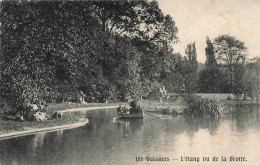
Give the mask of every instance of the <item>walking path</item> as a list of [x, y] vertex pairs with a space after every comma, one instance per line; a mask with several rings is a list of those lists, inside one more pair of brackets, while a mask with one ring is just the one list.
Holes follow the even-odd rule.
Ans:
[[57, 112], [63, 112], [61, 113], [68, 112], [83, 111], [91, 110], [106, 109], [114, 109], [120, 107], [118, 106], [104, 106], [100, 107], [94, 107], [80, 108], [74, 108], [65, 110], [61, 110]]
[[[64, 125], [60, 126], [55, 126], [43, 128], [40, 128], [23, 131], [14, 132], [5, 134], [1, 134], [0, 137], [0, 141], [4, 139], [7, 139], [15, 137], [22, 136], [26, 135], [35, 134], [39, 132], [49, 132], [61, 130], [70, 129], [83, 126], [90, 122], [89, 121], [87, 118], [85, 118], [78, 122], [73, 124]], [[65, 110], [61, 110], [57, 112], [63, 112], [61, 113], [67, 112], [84, 111], [90, 110], [107, 109], [113, 109], [119, 107], [117, 106], [104, 106], [100, 107], [96, 107], [78, 108], [74, 108]]]

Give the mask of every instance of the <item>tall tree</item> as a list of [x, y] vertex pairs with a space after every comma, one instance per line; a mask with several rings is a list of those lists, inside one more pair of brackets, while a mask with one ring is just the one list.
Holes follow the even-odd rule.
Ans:
[[221, 62], [225, 63], [229, 68], [230, 82], [232, 90], [234, 90], [234, 70], [235, 65], [244, 61], [245, 61], [246, 56], [245, 52], [247, 49], [244, 43], [244, 42], [238, 40], [234, 37], [229, 35], [222, 35], [218, 37], [217, 37], [214, 42], [214, 49], [217, 56], [217, 59]]
[[[170, 49], [170, 43], [178, 41], [176, 35], [178, 30], [175, 23], [169, 15], [164, 16], [158, 5], [157, 1], [148, 1], [144, 0], [142, 1], [110, 1], [102, 2], [97, 1], [93, 3], [93, 14], [97, 17], [99, 21], [102, 26], [102, 31], [108, 36], [127, 36], [132, 39], [132, 44], [137, 47], [137, 49], [140, 53], [141, 57], [140, 61], [138, 65], [140, 74], [140, 80], [143, 87], [143, 95], [147, 95], [144, 93], [150, 93], [147, 91], [151, 91], [150, 87], [155, 85], [151, 84], [158, 84], [157, 80], [160, 75], [161, 71], [165, 65], [159, 65], [165, 62], [169, 53], [165, 53]], [[103, 63], [108, 63], [104, 61], [108, 60], [110, 59], [102, 59]], [[110, 52], [109, 50], [106, 50], [105, 53]], [[103, 57], [107, 56], [104, 53]], [[109, 71], [109, 68], [105, 70]]]
[[213, 43], [212, 43], [210, 39], [209, 41], [209, 37], [206, 37], [206, 39], [207, 47], [205, 48], [206, 56], [206, 65], [208, 68], [215, 67], [217, 64], [215, 56]]
[[213, 43], [210, 41], [208, 37], [206, 39], [207, 47], [205, 48], [206, 60], [206, 65], [204, 69], [200, 71], [199, 76], [199, 86], [200, 92], [223, 92], [222, 89], [223, 88], [222, 86], [226, 84], [223, 80], [224, 80], [221, 72], [217, 63], [215, 56]]
[[238, 63], [234, 64], [234, 80], [233, 93], [236, 97], [236, 99], [240, 99], [239, 98], [244, 92], [244, 101], [246, 98], [246, 92], [245, 94], [246, 90], [245, 91], [246, 87], [246, 66], [244, 62], [240, 63]]
[[185, 55], [184, 59], [185, 65], [184, 71], [185, 70], [184, 74], [185, 84], [185, 91], [189, 94], [193, 93], [197, 91], [198, 80], [198, 76], [197, 71], [198, 67], [197, 56], [195, 42], [191, 44], [188, 44], [186, 50], [185, 48], [185, 52], [187, 56], [187, 58]]
[[256, 98], [257, 101], [259, 101], [259, 97], [260, 81], [259, 76], [260, 78], [260, 58], [256, 57], [258, 58], [254, 58], [250, 60], [249, 60], [246, 66], [245, 86], [245, 93], [252, 99]]
[[120, 35], [126, 35], [130, 37], [137, 37], [145, 41], [148, 41], [160, 43], [168, 43], [172, 41], [177, 41], [176, 35], [178, 31], [177, 26], [176, 28], [175, 23], [169, 15], [164, 16], [162, 12], [159, 7], [158, 2], [154, 1], [154, 0], [150, 2], [145, 0], [139, 1], [130, 1], [124, 0], [122, 1], [97, 1], [92, 3], [93, 12], [96, 16], [100, 22], [102, 26], [102, 30], [107, 34]]
[[71, 2], [67, 1], [63, 2], [42, 1], [32, 2], [15, 2], [3, 1], [1, 13], [2, 31], [1, 39], [2, 43], [3, 62], [1, 64], [1, 83], [3, 91], [1, 95], [13, 105], [13, 107], [19, 110], [25, 109], [28, 104], [40, 104], [47, 101], [67, 101], [71, 99], [75, 101], [80, 90], [84, 91], [90, 101], [102, 101], [103, 99], [120, 100], [125, 100], [127, 97], [138, 98], [147, 84], [151, 86], [161, 83], [161, 79], [165, 79], [174, 65], [174, 57], [170, 63], [167, 59], [172, 55], [171, 43], [177, 40], [176, 34], [177, 28], [172, 18], [168, 15], [164, 16], [156, 1], [126, 1], [81, 1]]
[[[4, 65], [2, 67], [2, 72], [3, 76], [2, 83], [4, 87], [2, 94], [16, 109], [21, 110], [25, 108], [29, 104], [35, 103], [39, 104], [54, 97], [62, 91], [55, 87], [63, 84], [67, 84], [68, 88], [72, 87], [78, 90], [80, 86], [79, 75], [84, 75], [80, 81], [91, 78], [92, 71], [96, 69], [88, 67], [94, 63], [91, 56], [95, 56], [97, 41], [92, 39], [98, 34], [97, 30], [98, 26], [91, 21], [96, 20], [91, 15], [87, 4], [82, 2], [73, 3], [49, 2], [23, 2], [19, 3], [15, 2], [2, 2], [3, 8], [1, 15], [3, 35], [2, 36], [2, 49]], [[87, 26], [90, 22], [95, 28]], [[81, 69], [83, 65], [85, 69]]]

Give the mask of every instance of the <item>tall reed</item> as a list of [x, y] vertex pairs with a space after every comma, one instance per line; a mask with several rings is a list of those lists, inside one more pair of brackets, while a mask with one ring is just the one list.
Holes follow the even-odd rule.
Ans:
[[223, 114], [224, 112], [222, 107], [219, 102], [214, 100], [210, 99], [201, 98], [200, 96], [192, 95], [193, 96], [188, 96], [185, 100], [187, 107], [184, 111], [184, 115], [191, 116], [207, 117], [212, 116], [218, 117], [223, 116]]

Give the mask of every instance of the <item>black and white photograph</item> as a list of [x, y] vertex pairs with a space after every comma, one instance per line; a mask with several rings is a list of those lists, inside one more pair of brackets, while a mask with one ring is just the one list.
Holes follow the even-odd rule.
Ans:
[[0, 0], [0, 165], [260, 165], [260, 105], [259, 101], [260, 79], [260, 0]]

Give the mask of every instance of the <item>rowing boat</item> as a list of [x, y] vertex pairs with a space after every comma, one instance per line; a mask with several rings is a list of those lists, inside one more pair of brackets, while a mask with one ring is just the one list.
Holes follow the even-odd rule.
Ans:
[[141, 109], [138, 113], [128, 114], [130, 113], [125, 113], [120, 115], [119, 118], [122, 119], [143, 119], [144, 115], [142, 110]]

